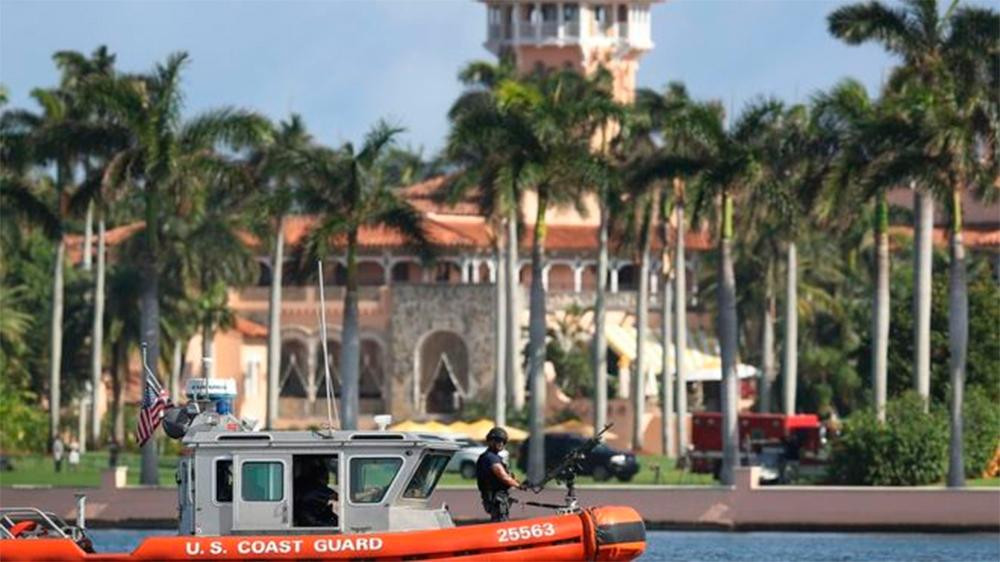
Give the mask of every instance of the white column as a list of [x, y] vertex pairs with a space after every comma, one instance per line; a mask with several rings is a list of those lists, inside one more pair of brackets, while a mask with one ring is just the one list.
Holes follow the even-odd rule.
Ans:
[[384, 256], [381, 262], [383, 269], [384, 278], [383, 283], [386, 287], [391, 284], [392, 261], [388, 256]]
[[541, 7], [541, 2], [535, 2], [533, 15], [534, 21], [534, 37], [536, 40], [540, 39], [541, 35], [542, 20]]
[[663, 270], [660, 262], [656, 261], [651, 261], [650, 272], [649, 271], [650, 278], [649, 280], [650, 294], [655, 295], [658, 293], [659, 280], [659, 276], [658, 272]]
[[463, 256], [460, 261], [461, 279], [461, 284], [468, 284], [470, 279], [469, 270], [470, 261], [467, 257]]
[[480, 275], [481, 260], [477, 259], [473, 259], [471, 263], [472, 270], [471, 275], [472, 283], [479, 284], [481, 280]]
[[564, 37], [564, 4], [561, 2], [557, 4], [557, 37], [561, 39]]
[[488, 276], [491, 283], [497, 283], [497, 267], [496, 262], [492, 261], [487, 261], [488, 272]]
[[550, 263], [542, 267], [542, 281], [543, 289], [547, 292], [549, 289], [549, 271], [551, 267]]
[[580, 293], [582, 289], [582, 276], [584, 267], [581, 263], [577, 262], [574, 266], [574, 293]]
[[618, 263], [614, 261], [609, 271], [610, 273], [610, 293], [618, 293]]

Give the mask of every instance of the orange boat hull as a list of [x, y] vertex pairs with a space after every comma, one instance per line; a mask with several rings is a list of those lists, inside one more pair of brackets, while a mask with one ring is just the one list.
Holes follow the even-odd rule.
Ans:
[[282, 535], [203, 537], [151, 537], [146, 539], [131, 553], [108, 553], [86, 554], [70, 539], [0, 539], [0, 561], [133, 561], [146, 560], [169, 561], [210, 560], [343, 560], [354, 559], [384, 561], [411, 559], [430, 560], [543, 560], [548, 561], [581, 560], [623, 561], [636, 559], [645, 551], [645, 532], [641, 517], [634, 509], [626, 507], [600, 507], [586, 510], [582, 513], [426, 531], [392, 532], [363, 535]]

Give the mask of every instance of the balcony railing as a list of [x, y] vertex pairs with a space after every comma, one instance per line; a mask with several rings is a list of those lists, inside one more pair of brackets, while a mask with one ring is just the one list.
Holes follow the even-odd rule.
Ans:
[[537, 32], [536, 25], [531, 23], [525, 22], [521, 22], [519, 26], [519, 38], [524, 39], [528, 39], [535, 38], [537, 35], [536, 30]]
[[541, 23], [541, 34], [542, 38], [554, 38], [558, 37], [559, 26], [558, 22], [552, 21], [547, 21]]
[[622, 39], [628, 39], [629, 35], [629, 24], [624, 22], [617, 23], [618, 31], [618, 37]]
[[580, 25], [578, 21], [574, 21], [570, 22], [566, 22], [563, 26], [563, 33], [564, 37], [577, 38], [579, 35], [580, 29]]

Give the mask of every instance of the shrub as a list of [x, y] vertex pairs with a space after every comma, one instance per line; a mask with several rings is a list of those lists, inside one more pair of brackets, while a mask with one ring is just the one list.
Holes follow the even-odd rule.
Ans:
[[829, 468], [830, 479], [837, 483], [855, 485], [925, 485], [940, 482], [944, 477], [946, 469], [948, 438], [947, 420], [943, 412], [937, 409], [924, 414], [922, 401], [915, 393], [908, 393], [888, 403], [886, 422], [880, 425], [873, 410], [857, 411], [846, 420], [840, 437], [833, 445], [831, 464]]
[[986, 390], [979, 386], [973, 386], [966, 389], [963, 411], [964, 420], [963, 433], [963, 451], [965, 472], [967, 478], [980, 478], [992, 458], [1000, 440], [1000, 405], [992, 400]]

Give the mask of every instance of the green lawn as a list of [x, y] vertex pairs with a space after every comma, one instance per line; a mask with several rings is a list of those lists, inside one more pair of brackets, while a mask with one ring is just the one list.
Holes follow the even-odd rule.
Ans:
[[[36, 456], [12, 456], [11, 461], [14, 466], [14, 471], [0, 472], [0, 486], [25, 485], [45, 485], [75, 487], [99, 485], [101, 473], [108, 467], [108, 452], [100, 451], [82, 454], [80, 465], [74, 470], [70, 470], [64, 459], [62, 472], [56, 473], [51, 457]], [[159, 462], [160, 484], [166, 486], [174, 486], [177, 456], [161, 456]], [[129, 485], [137, 485], [139, 481], [140, 455], [136, 453], [122, 453], [119, 462], [129, 467], [128, 480]]]
[[[630, 482], [621, 482], [613, 478], [608, 481], [601, 483], [596, 482], [590, 477], [585, 476], [577, 479], [577, 485], [592, 485], [596, 484], [613, 485], [617, 484], [640, 485], [660, 484], [667, 485], [708, 485], [713, 483], [711, 475], [695, 474], [678, 470], [673, 467], [673, 463], [663, 456], [653, 455], [639, 455], [640, 470]], [[440, 485], [475, 487], [475, 480], [466, 480], [456, 473], [446, 473], [440, 481]], [[659, 481], [656, 480], [656, 472], [653, 467], [661, 467]], [[524, 475], [515, 470], [516, 476], [520, 481], [524, 480]]]
[[1000, 477], [994, 477], [992, 478], [987, 478], [971, 479], [966, 482], [967, 486], [972, 487], [993, 487], [1000, 488]]
[[[11, 457], [15, 470], [8, 472], [0, 472], [0, 486], [27, 485], [44, 485], [74, 487], [98, 486], [101, 472], [108, 467], [108, 456], [104, 451], [82, 454], [81, 465], [72, 472], [65, 462], [61, 473], [56, 473], [51, 458], [35, 455]], [[640, 460], [641, 470], [628, 484], [648, 485], [652, 484], [675, 485], [711, 485], [713, 481], [710, 475], [688, 473], [675, 469], [665, 456], [641, 455]], [[160, 485], [165, 486], [175, 486], [175, 475], [177, 456], [164, 454], [159, 461]], [[129, 467], [128, 484], [137, 486], [139, 478], [140, 455], [136, 453], [123, 453], [120, 462]], [[476, 481], [463, 479], [458, 473], [447, 473], [441, 478], [440, 485], [451, 486], [474, 487]], [[981, 479], [971, 479], [966, 483], [970, 487], [1000, 487], [1000, 477]], [[578, 485], [600, 484], [589, 477], [582, 477], [577, 480]], [[660, 478], [657, 483], [655, 470], [657, 466], [661, 467]], [[602, 484], [626, 484], [612, 479]], [[523, 480], [525, 475], [517, 473], [518, 480]]]

